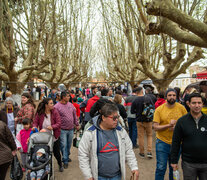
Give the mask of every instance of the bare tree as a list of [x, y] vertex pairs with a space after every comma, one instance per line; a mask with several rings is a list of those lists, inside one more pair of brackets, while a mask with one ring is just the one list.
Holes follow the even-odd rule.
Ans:
[[49, 67], [50, 71], [46, 77], [44, 73], [37, 75], [41, 79], [50, 84], [51, 88], [56, 88], [60, 83], [64, 83], [66, 86], [72, 82], [77, 81], [83, 81], [87, 77], [87, 73], [89, 70], [89, 65], [90, 55], [92, 48], [92, 32], [89, 28], [89, 24], [91, 15], [90, 11], [91, 7], [89, 3], [86, 9], [83, 1], [78, 2], [74, 1], [67, 1], [63, 0], [61, 1], [57, 1], [57, 6], [58, 12], [55, 11], [55, 6], [53, 9], [52, 23], [53, 27], [51, 35], [55, 35], [50, 44], [56, 45], [57, 48], [51, 52], [51, 59], [53, 59], [53, 63]]
[[[0, 79], [7, 82], [11, 91], [15, 94], [21, 92], [24, 85], [27, 81], [31, 79], [34, 70], [38, 71], [45, 67], [48, 63], [48, 59], [43, 57], [40, 59], [38, 59], [38, 55], [40, 46], [40, 41], [42, 37], [42, 33], [44, 28], [45, 18], [46, 14], [44, 12], [35, 14], [35, 10], [36, 11], [40, 12], [42, 9], [47, 8], [47, 3], [40, 2], [34, 1], [29, 2], [25, 1], [14, 1], [2, 0], [0, 3], [0, 63], [1, 61], [0, 70]], [[38, 3], [40, 3], [41, 8], [37, 8], [34, 6]], [[20, 20], [24, 17], [23, 21]]]
[[[106, 29], [102, 31], [106, 33], [102, 35], [103, 42], [102, 42], [104, 47], [103, 52], [104, 59], [108, 60], [107, 61], [107, 66], [110, 80], [117, 82], [129, 82], [132, 87], [133, 87], [135, 83], [139, 83], [146, 79], [147, 77], [136, 68], [137, 60], [135, 56], [134, 58], [135, 51], [133, 52], [131, 48], [129, 43], [126, 38], [126, 33], [122, 26], [123, 26], [122, 21], [119, 17], [120, 14], [116, 14], [114, 10], [114, 5], [111, 1], [109, 5], [106, 1], [105, 3], [101, 0], [102, 10], [102, 14], [104, 21], [104, 29]], [[131, 39], [133, 46], [137, 46], [136, 34], [135, 36], [134, 31], [131, 27], [129, 30], [132, 36]], [[127, 13], [127, 10], [125, 9], [125, 13]]]
[[[149, 35], [162, 33], [166, 34], [180, 42], [194, 46], [201, 47], [207, 47], [207, 9], [204, 9], [202, 14], [203, 20], [199, 19], [199, 17], [194, 14], [197, 7], [204, 8], [207, 2], [200, 0], [192, 0], [194, 1], [184, 0], [183, 1], [177, 0], [173, 1], [169, 0], [153, 0], [146, 4], [146, 10], [147, 14], [159, 17], [156, 22], [147, 22], [146, 20], [147, 18], [143, 16], [145, 20], [146, 26], [147, 24], [146, 33]], [[141, 5], [140, 0], [135, 0], [137, 5]], [[138, 9], [141, 11], [141, 7]], [[140, 13], [143, 14], [143, 12]]]
[[[152, 18], [145, 15], [141, 8], [143, 8], [138, 0], [136, 4], [128, 0], [122, 1], [116, 0], [117, 9], [113, 8], [113, 12], [118, 12], [118, 16], [115, 13], [111, 15], [112, 17], [116, 16], [117, 17], [121, 20], [122, 24], [117, 24], [118, 20], [114, 21], [110, 19], [114, 24], [117, 27], [123, 31], [127, 41], [131, 58], [133, 59], [134, 65], [136, 68], [138, 70], [153, 81], [158, 90], [166, 89], [173, 80], [175, 78], [180, 74], [185, 72], [188, 67], [194, 62], [198, 61], [199, 59], [204, 58], [202, 49], [198, 47], [189, 47], [182, 43], [174, 40], [170, 37], [166, 35], [162, 34], [159, 36], [146, 36], [145, 27]], [[113, 6], [107, 2], [109, 8], [112, 8]], [[128, 64], [129, 59], [125, 59], [125, 63]], [[113, 62], [113, 59], [110, 60]], [[136, 12], [140, 12], [139, 14]]]

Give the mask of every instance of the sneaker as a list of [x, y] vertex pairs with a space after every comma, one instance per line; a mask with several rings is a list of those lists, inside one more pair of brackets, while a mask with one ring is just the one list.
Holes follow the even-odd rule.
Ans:
[[65, 164], [63, 165], [65, 170], [66, 169], [68, 168], [68, 164]]
[[139, 153], [139, 155], [141, 158], [145, 158], [145, 154], [143, 153]]
[[63, 172], [64, 170], [63, 166], [61, 166], [63, 165], [59, 166], [59, 172]]
[[139, 144], [138, 146], [137, 144], [133, 146], [133, 149], [138, 149], [139, 148]]
[[147, 155], [148, 158], [153, 158], [152, 153], [150, 152], [148, 152]]
[[72, 161], [69, 157], [68, 162], [72, 162]]

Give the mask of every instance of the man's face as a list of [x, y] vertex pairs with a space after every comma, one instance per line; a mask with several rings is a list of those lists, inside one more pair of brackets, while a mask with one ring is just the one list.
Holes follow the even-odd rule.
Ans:
[[172, 105], [176, 102], [176, 93], [174, 91], [170, 91], [169, 93], [168, 91], [167, 98], [167, 102]]
[[115, 112], [110, 115], [106, 117], [104, 116], [102, 116], [103, 121], [104, 121], [106, 126], [108, 127], [106, 128], [112, 129], [116, 128], [116, 127], [118, 123], [119, 116], [117, 112]]
[[191, 112], [195, 114], [199, 114], [201, 111], [203, 107], [203, 103], [201, 98], [199, 97], [193, 97], [189, 103], [189, 107]]
[[98, 88], [95, 88], [93, 91], [95, 95], [97, 91], [98, 93]]
[[65, 103], [66, 102], [69, 102], [70, 97], [68, 93], [64, 98]]
[[113, 94], [113, 92], [110, 88], [109, 92], [109, 96], [112, 96]]

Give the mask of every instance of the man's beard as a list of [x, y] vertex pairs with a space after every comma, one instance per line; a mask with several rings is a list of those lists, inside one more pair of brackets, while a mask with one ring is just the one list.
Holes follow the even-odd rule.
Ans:
[[168, 100], [167, 98], [167, 102], [171, 105], [173, 105], [176, 101], [177, 100], [173, 99]]

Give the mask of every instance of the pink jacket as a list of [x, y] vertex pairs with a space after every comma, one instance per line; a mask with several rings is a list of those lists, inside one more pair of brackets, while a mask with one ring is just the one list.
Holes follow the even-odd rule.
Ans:
[[20, 142], [23, 149], [23, 152], [26, 153], [27, 153], [27, 146], [28, 138], [30, 137], [31, 129], [31, 128], [28, 130], [22, 129], [17, 135], [16, 137], [19, 142]]
[[[51, 125], [53, 129], [54, 135], [56, 139], [60, 136], [60, 131], [61, 121], [60, 116], [57, 110], [54, 108], [51, 112]], [[36, 113], [35, 118], [33, 122], [33, 127], [34, 127], [38, 128], [38, 126], [40, 131], [42, 128], [43, 123], [45, 115], [45, 114], [38, 115], [40, 114]]]

